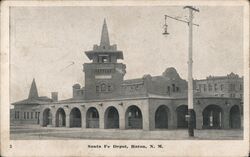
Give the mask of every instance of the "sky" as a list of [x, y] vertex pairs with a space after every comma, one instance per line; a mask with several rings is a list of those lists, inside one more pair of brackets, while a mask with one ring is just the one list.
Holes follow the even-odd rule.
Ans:
[[[90, 62], [84, 52], [93, 49], [93, 44], [100, 44], [101, 28], [105, 17], [108, 26], [109, 36], [111, 44], [117, 44], [117, 48], [123, 51], [124, 59], [119, 61], [126, 64], [126, 74], [124, 79], [140, 78], [147, 73], [153, 76], [162, 74], [167, 67], [175, 67], [177, 71], [183, 79], [187, 79], [188, 35], [188, 25], [171, 19], [167, 19], [169, 36], [162, 36], [165, 14], [182, 19], [187, 20], [188, 16], [188, 11], [181, 6], [114, 6], [70, 7], [11, 7], [10, 12], [10, 54], [11, 102], [13, 102], [27, 98], [32, 79], [35, 78], [38, 89], [39, 96], [46, 96], [50, 97], [50, 92], [58, 92], [60, 100], [72, 97], [72, 84], [79, 83], [84, 87], [84, 79], [83, 64]], [[217, 76], [226, 75], [233, 72], [243, 76], [243, 11], [241, 6], [197, 6], [201, 12], [194, 14], [194, 22], [200, 25], [199, 27], [193, 26], [193, 75], [194, 79], [203, 79], [210, 75]]]

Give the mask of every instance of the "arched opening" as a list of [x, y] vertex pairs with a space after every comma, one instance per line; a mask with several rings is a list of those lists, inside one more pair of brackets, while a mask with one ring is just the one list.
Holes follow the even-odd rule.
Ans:
[[99, 115], [98, 110], [94, 107], [90, 107], [87, 112], [86, 117], [86, 128], [99, 128]]
[[70, 113], [70, 127], [81, 127], [81, 113], [79, 109], [77, 108], [73, 108]]
[[177, 128], [187, 128], [188, 126], [188, 121], [186, 119], [186, 115], [188, 115], [188, 106], [186, 105], [182, 105], [178, 107], [177, 107], [176, 111], [177, 115]]
[[155, 113], [155, 128], [162, 129], [167, 129], [168, 127], [168, 122], [170, 118], [169, 112], [169, 108], [167, 106], [163, 105], [162, 105], [159, 107], [158, 108]]
[[108, 107], [105, 112], [105, 128], [119, 128], [119, 114], [116, 108], [112, 106], [110, 107]]
[[56, 127], [65, 127], [66, 125], [66, 121], [65, 118], [66, 120], [66, 115], [64, 109], [60, 108], [59, 108], [56, 113]]
[[240, 109], [238, 105], [234, 105], [230, 110], [230, 128], [237, 129], [241, 128], [241, 120]]
[[48, 108], [44, 110], [43, 115], [43, 126], [46, 127], [50, 125], [52, 125], [52, 114], [50, 109]]
[[142, 129], [143, 125], [142, 124], [142, 115], [141, 111], [137, 106], [133, 105], [129, 107], [128, 108], [126, 111], [125, 118], [126, 116], [126, 129]]
[[220, 129], [222, 126], [222, 118], [223, 120], [222, 115], [223, 117], [222, 113], [222, 109], [217, 105], [210, 105], [208, 106], [204, 109], [202, 115], [203, 113], [203, 128], [206, 129]]

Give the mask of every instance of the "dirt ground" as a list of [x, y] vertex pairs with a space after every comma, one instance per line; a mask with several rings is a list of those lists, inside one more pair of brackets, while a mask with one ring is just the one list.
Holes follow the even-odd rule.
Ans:
[[152, 131], [136, 130], [131, 130], [109, 129], [93, 129], [71, 128], [51, 128], [36, 126], [11, 126], [10, 131], [10, 140], [32, 140], [45, 139], [45, 140], [52, 139], [56, 139], [60, 140], [71, 139], [77, 140], [78, 139], [88, 139], [109, 140], [107, 139], [113, 140], [117, 139], [118, 140], [243, 140], [243, 129], [231, 130], [194, 130], [195, 137], [188, 137], [188, 131], [185, 129], [167, 130], [156, 130]]

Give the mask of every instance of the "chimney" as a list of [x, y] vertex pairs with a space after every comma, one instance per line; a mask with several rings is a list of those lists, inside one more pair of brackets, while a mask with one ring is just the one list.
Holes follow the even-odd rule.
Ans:
[[53, 102], [57, 102], [58, 100], [58, 92], [53, 92], [51, 93], [51, 97], [53, 101]]
[[75, 84], [72, 86], [73, 92], [73, 98], [76, 98], [78, 94], [77, 93], [78, 89], [79, 91], [81, 87], [80, 84]]

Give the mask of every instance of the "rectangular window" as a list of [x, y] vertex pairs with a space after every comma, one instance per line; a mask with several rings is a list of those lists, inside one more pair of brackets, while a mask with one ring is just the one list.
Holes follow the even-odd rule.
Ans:
[[33, 119], [33, 112], [31, 112], [31, 119]]
[[99, 63], [107, 63], [111, 61], [111, 60], [109, 56], [110, 55], [99, 55], [98, 60]]
[[231, 93], [230, 96], [231, 98], [235, 98], [235, 94], [233, 93]]
[[17, 111], [17, 117], [19, 120], [19, 111]]
[[176, 87], [175, 89], [175, 84], [172, 84], [173, 93], [174, 91], [175, 93]]
[[108, 85], [108, 91], [111, 91], [111, 87], [112, 86]]
[[179, 87], [176, 87], [176, 92], [179, 92]]
[[37, 112], [35, 112], [35, 117], [37, 120]]
[[243, 90], [242, 85], [241, 83], [240, 86], [240, 90]]
[[204, 91], [206, 91], [207, 90], [206, 85], [205, 83], [204, 85]]
[[217, 91], [217, 84], [215, 82], [214, 86], [214, 90]]
[[15, 113], [15, 120], [17, 118], [16, 115], [16, 110]]
[[26, 112], [24, 112], [24, 119], [26, 119]]
[[201, 88], [201, 84], [199, 84], [199, 91], [201, 91], [202, 87]]
[[96, 86], [96, 92], [99, 92], [99, 86]]
[[27, 112], [27, 119], [29, 119], [29, 112]]
[[212, 91], [212, 85], [210, 84], [208, 84], [208, 90], [211, 91]]
[[167, 87], [167, 94], [170, 95], [170, 88], [172, 87], [168, 86]]
[[221, 91], [223, 91], [224, 86], [225, 85], [221, 84]]
[[230, 90], [233, 91], [235, 90], [235, 84], [230, 84]]

